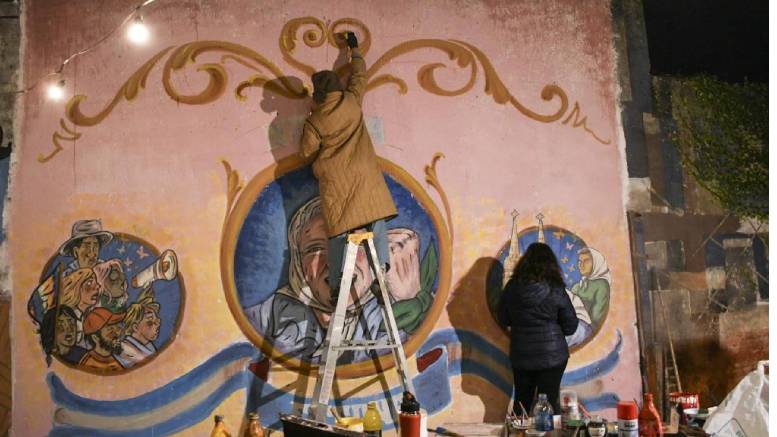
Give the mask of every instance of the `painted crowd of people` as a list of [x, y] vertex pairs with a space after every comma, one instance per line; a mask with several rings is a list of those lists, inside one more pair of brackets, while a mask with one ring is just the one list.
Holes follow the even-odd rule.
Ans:
[[160, 304], [155, 299], [154, 291], [149, 283], [133, 302], [129, 302], [127, 278], [120, 259], [101, 260], [99, 255], [101, 250], [113, 239], [113, 234], [103, 230], [99, 220], [81, 220], [74, 224], [71, 236], [59, 249], [59, 256], [73, 258], [60, 273], [56, 272], [40, 284], [32, 296], [40, 299], [43, 316], [39, 323], [39, 331], [41, 342], [49, 364], [52, 356], [56, 356], [66, 363], [99, 371], [113, 372], [132, 367], [157, 352], [157, 346], [153, 343], [158, 339], [161, 325]]

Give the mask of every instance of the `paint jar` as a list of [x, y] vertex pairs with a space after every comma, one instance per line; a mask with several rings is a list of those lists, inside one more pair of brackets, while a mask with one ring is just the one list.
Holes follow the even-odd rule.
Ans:
[[580, 419], [580, 417], [577, 393], [573, 390], [560, 390], [561, 415], [562, 425], [566, 424], [567, 420], [575, 420]]
[[587, 425], [587, 428], [589, 437], [606, 437], [606, 424], [605, 420], [598, 415], [593, 415]]
[[565, 437], [581, 437], [585, 436], [586, 426], [584, 420], [580, 419], [571, 419], [565, 422], [562, 435]]
[[264, 437], [264, 431], [259, 420], [258, 414], [254, 412], [248, 413], [248, 425], [244, 433], [244, 437]]
[[618, 437], [638, 437], [639, 430], [638, 425], [638, 407], [635, 402], [627, 401], [620, 401], [617, 405], [618, 429]]
[[210, 437], [228, 437], [232, 434], [229, 433], [223, 420], [223, 416], [219, 415], [214, 415], [214, 426], [211, 432]]
[[375, 401], [370, 401], [367, 405], [367, 409], [362, 419], [365, 434], [371, 436], [382, 436], [382, 420]]

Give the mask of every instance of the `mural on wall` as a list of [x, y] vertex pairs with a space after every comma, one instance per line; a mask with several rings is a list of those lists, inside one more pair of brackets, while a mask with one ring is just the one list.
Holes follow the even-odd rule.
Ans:
[[161, 253], [149, 243], [133, 235], [103, 230], [101, 220], [89, 219], [74, 222], [70, 238], [66, 239], [44, 266], [39, 285], [34, 289], [28, 301], [27, 310], [35, 325], [48, 365], [54, 357], [71, 367], [97, 374], [118, 374], [140, 366], [154, 358], [173, 340], [182, 316], [185, 293], [183, 279], [178, 271], [178, 260], [174, 251], [168, 250]]
[[[129, 372], [160, 355], [154, 381], [130, 392], [122, 385], [109, 399], [74, 372], [49, 372], [46, 379], [53, 404], [53, 436], [168, 435], [199, 426], [212, 414], [258, 412], [264, 425], [279, 430], [278, 413], [303, 412], [311, 403], [311, 391], [332, 306], [317, 186], [310, 169], [294, 156], [268, 165], [265, 157], [257, 161], [265, 167], [244, 184], [237, 170], [222, 159], [227, 175], [226, 211], [221, 224], [220, 209], [223, 193], [198, 186], [185, 187], [215, 201], [217, 217], [205, 226], [187, 222], [183, 225], [217, 236], [221, 226], [219, 264], [197, 244], [185, 259], [202, 258], [199, 282], [207, 308], [189, 308], [191, 320], [216, 320], [232, 333], [218, 339], [195, 323], [185, 328], [189, 341], [175, 346], [200, 353], [197, 359], [162, 353], [176, 334], [183, 313], [185, 291], [174, 251], [161, 252], [136, 236], [103, 230], [98, 220], [76, 222], [70, 237], [45, 265], [27, 306], [48, 360], [54, 358], [75, 369], [105, 375]], [[394, 310], [419, 399], [434, 424], [471, 409], [470, 398], [479, 395], [485, 408], [505, 416], [499, 401], [512, 395], [512, 375], [503, 333], [490, 315], [510, 267], [531, 242], [543, 240], [551, 245], [563, 266], [567, 290], [582, 321], [580, 331], [567, 339], [575, 354], [561, 384], [577, 390], [588, 411], [612, 409], [626, 390], [612, 383], [633, 376], [630, 359], [635, 337], [610, 309], [612, 282], [605, 257], [570, 229], [589, 235], [575, 224], [576, 211], [563, 226], [543, 225], [518, 229], [514, 215], [511, 240], [498, 251], [490, 268], [471, 276], [477, 280], [462, 286], [466, 272], [453, 279], [454, 235], [451, 207], [436, 172], [439, 152], [425, 168], [425, 188], [400, 165], [383, 158], [380, 165], [400, 213], [390, 224], [392, 270], [388, 274]], [[72, 97], [52, 139], [54, 149], [36, 158], [52, 168], [66, 141], [88, 140], [89, 129], [100, 125], [120, 103], [137, 98], [155, 67], [161, 67], [163, 93], [175, 101], [179, 117], [187, 118], [185, 105], [208, 105], [228, 92], [229, 73], [247, 68], [256, 73], [233, 88], [235, 97], [242, 102], [252, 86], [264, 89], [264, 94], [300, 102], [309, 97], [309, 87], [251, 48], [230, 42], [204, 40], [168, 47], [158, 52], [129, 77], [110, 102], [92, 116], [81, 112], [86, 95]], [[384, 85], [406, 95], [409, 80], [387, 73], [390, 64], [412, 65], [421, 59], [416, 81], [422, 90], [435, 96], [454, 97], [473, 91], [479, 72], [485, 83], [485, 91], [498, 105], [509, 105], [529, 121], [571, 127], [556, 130], [565, 141], [577, 135], [596, 147], [613, 141], [589, 128], [580, 104], [555, 82], [539, 89], [544, 109], [531, 109], [511, 93], [484, 52], [466, 41], [428, 38], [402, 42], [388, 49], [370, 65], [368, 92]], [[332, 402], [342, 415], [362, 416], [367, 402], [376, 401], [385, 420], [384, 430], [395, 429], [389, 403], [401, 395], [389, 355], [344, 354], [338, 362], [338, 385]], [[306, 16], [285, 23], [278, 42], [283, 61], [307, 77], [316, 70], [293, 55], [300, 39], [308, 48], [343, 47], [338, 34], [345, 29], [357, 32], [365, 55], [371, 48], [370, 30], [359, 20], [348, 18], [327, 22]], [[385, 334], [367, 286], [372, 280], [362, 257], [349, 309], [350, 337], [375, 339]], [[270, 147], [292, 145], [300, 118], [275, 119], [268, 127]], [[472, 253], [492, 252], [502, 244], [502, 234], [479, 247], [466, 241], [468, 230], [462, 225], [456, 255], [462, 269]], [[194, 68], [206, 75], [203, 88], [175, 87], [176, 75]], [[187, 141], [197, 150], [196, 165], [209, 170], [216, 160], [200, 150], [214, 145]], [[448, 66], [465, 70], [466, 83], [455, 88], [441, 71]], [[456, 204], [458, 224], [485, 210], [464, 202]], [[230, 311], [212, 311], [224, 292]], [[469, 168], [452, 168], [461, 185]], [[491, 188], [485, 178], [473, 189], [485, 192]], [[479, 393], [468, 392], [467, 381], [477, 381]], [[237, 409], [230, 396], [243, 389]], [[448, 65], [429, 58], [442, 54]], [[601, 250], [615, 258], [610, 244]], [[510, 144], [494, 144], [488, 153]], [[537, 201], [543, 209], [554, 200]], [[472, 169], [487, 174], [472, 161]], [[454, 318], [454, 304], [462, 310]], [[347, 66], [337, 72], [347, 76]], [[504, 175], [505, 167], [492, 172]]]
[[[122, 100], [132, 101], [146, 85], [146, 80], [156, 64], [169, 54], [163, 68], [163, 86], [167, 95], [178, 103], [197, 105], [210, 103], [221, 97], [227, 89], [228, 77], [225, 65], [235, 62], [256, 72], [253, 76], [240, 82], [234, 89], [235, 98], [246, 100], [245, 91], [252, 87], [260, 87], [290, 99], [305, 99], [310, 94], [309, 89], [288, 76], [273, 62], [250, 48], [228, 41], [195, 41], [177, 47], [171, 46], [159, 51], [130, 76], [108, 104], [99, 113], [90, 116], [83, 113], [80, 108], [81, 103], [87, 99], [87, 95], [75, 95], [67, 103], [64, 118], [59, 119], [62, 132], [56, 131], [52, 136], [53, 150], [46, 154], [40, 153], [36, 159], [43, 164], [63, 150], [62, 141], [76, 141], [82, 137], [82, 132], [77, 132], [76, 127], [90, 127], [100, 124]], [[404, 79], [380, 71], [401, 56], [424, 49], [433, 49], [443, 53], [460, 68], [468, 68], [470, 72], [469, 80], [460, 88], [442, 88], [435, 78], [435, 72], [447, 65], [437, 62], [429, 63], [419, 69], [417, 79], [422, 89], [437, 96], [459, 96], [473, 89], [480, 66], [485, 76], [485, 91], [498, 105], [510, 104], [522, 115], [541, 123], [561, 122], [574, 128], [580, 128], [601, 144], [610, 145], [612, 140], [601, 137], [588, 127], [579, 102], [575, 101], [570, 110], [569, 98], [563, 88], [555, 84], [545, 85], [541, 91], [542, 101], [558, 101], [558, 109], [550, 113], [536, 112], [519, 101], [502, 81], [486, 54], [468, 42], [451, 39], [417, 39], [403, 42], [389, 49], [370, 66], [367, 72], [368, 79], [367, 92], [384, 85], [394, 85], [400, 94], [407, 94], [408, 84]], [[302, 26], [311, 26], [303, 34], [303, 41], [308, 47], [315, 48], [328, 44], [339, 49], [346, 46], [341, 34], [345, 29], [357, 33], [362, 54], [366, 57], [371, 45], [371, 32], [361, 21], [353, 18], [338, 19], [328, 25], [316, 17], [303, 17], [289, 20], [280, 32], [279, 47], [285, 61], [309, 78], [317, 69], [295, 58], [293, 52], [297, 45], [297, 36]], [[197, 61], [198, 56], [209, 52], [222, 53], [220, 61], [199, 64], [196, 69], [209, 75], [208, 85], [198, 94], [184, 94], [178, 91], [172, 83], [172, 74]], [[346, 64], [336, 71], [340, 76], [348, 74]], [[73, 129], [66, 124], [65, 119], [73, 124]]]
[[537, 215], [538, 226], [517, 230], [517, 213], [513, 211], [513, 223], [510, 242], [503, 247], [488, 274], [486, 289], [488, 303], [493, 319], [497, 320], [497, 306], [503, 286], [507, 283], [522, 253], [534, 242], [541, 242], [550, 246], [559, 261], [568, 296], [572, 302], [579, 320], [577, 331], [573, 335], [566, 337], [572, 353], [587, 343], [598, 333], [606, 318], [609, 308], [612, 281], [608, 264], [604, 256], [572, 232], [553, 225], [544, 225], [543, 221], [544, 217], [541, 213]]
[[[258, 174], [236, 200], [234, 191], [228, 197], [236, 202], [226, 216], [222, 247], [222, 277], [228, 301], [236, 320], [248, 337], [268, 355], [293, 367], [303, 367], [320, 361], [329, 320], [334, 310], [333, 298], [328, 281], [327, 242], [317, 183], [309, 167], [295, 156], [268, 168]], [[429, 333], [444, 305], [450, 283], [451, 241], [446, 223], [434, 204], [423, 189], [408, 173], [389, 161], [381, 160], [387, 184], [397, 206], [398, 216], [388, 221], [391, 268], [387, 273], [392, 309], [408, 354], [412, 353]], [[369, 288], [374, 279], [362, 247], [357, 257], [354, 282], [346, 316], [345, 335], [352, 340], [380, 340], [388, 336], [376, 298]], [[340, 376], [375, 372], [371, 362], [359, 363], [376, 358], [375, 351], [344, 352], [338, 359]], [[435, 165], [442, 155], [438, 154], [427, 168], [427, 180], [436, 181]], [[237, 175], [226, 162], [227, 175], [235, 182]], [[441, 199], [446, 195], [437, 182]], [[389, 349], [378, 353], [389, 354]]]

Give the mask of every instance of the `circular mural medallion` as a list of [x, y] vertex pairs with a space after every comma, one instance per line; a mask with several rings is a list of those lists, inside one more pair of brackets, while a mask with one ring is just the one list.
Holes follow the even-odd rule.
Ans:
[[[74, 226], [74, 236], [63, 244], [59, 252], [50, 257], [42, 272], [39, 284], [28, 300], [28, 312], [38, 326], [40, 341], [49, 361], [52, 356], [67, 366], [91, 373], [106, 375], [122, 374], [147, 364], [163, 351], [174, 339], [181, 322], [185, 300], [184, 280], [178, 269], [177, 255], [171, 250], [161, 252], [147, 241], [129, 234], [96, 230], [92, 234], [76, 236]], [[78, 223], [100, 223], [94, 220], [85, 220]]]
[[[328, 247], [319, 198], [318, 183], [309, 167], [293, 156], [266, 169], [253, 178], [241, 195], [227, 219], [222, 246], [222, 277], [230, 307], [243, 332], [266, 354], [296, 371], [307, 372], [320, 361], [329, 320], [333, 311], [327, 259]], [[421, 186], [396, 164], [380, 159], [385, 178], [399, 214], [387, 222], [391, 267], [386, 275], [393, 307], [406, 355], [412, 355], [432, 329], [445, 303], [450, 283], [450, 241], [441, 214]], [[365, 257], [357, 257], [356, 278], [352, 289], [357, 297], [350, 300], [346, 319], [346, 338], [352, 340], [388, 338], [377, 300], [368, 290], [373, 277]], [[373, 359], [380, 359], [383, 369], [391, 367], [390, 349], [380, 351], [352, 351], [342, 353], [338, 361], [338, 377], [356, 377], [376, 372]]]
[[[570, 231], [553, 225], [545, 225], [543, 229], [544, 243], [551, 247], [559, 262], [567, 292], [576, 310], [580, 322], [577, 333], [567, 337], [567, 341], [572, 351], [579, 349], [596, 336], [604, 322], [609, 308], [609, 297], [611, 282], [609, 271], [606, 261], [600, 253], [586, 244], [584, 240]], [[497, 308], [503, 287], [511, 273], [505, 274], [505, 264], [508, 258], [510, 246], [509, 240], [502, 248], [488, 272], [486, 283], [487, 300], [492, 317], [498, 322]], [[539, 228], [535, 226], [525, 229], [518, 233], [518, 245], [520, 254], [525, 253], [529, 245], [539, 241]]]

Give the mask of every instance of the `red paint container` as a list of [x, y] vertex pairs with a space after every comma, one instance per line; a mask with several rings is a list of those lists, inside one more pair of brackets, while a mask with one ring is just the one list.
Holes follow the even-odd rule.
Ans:
[[619, 437], [637, 437], [639, 432], [638, 423], [638, 407], [636, 402], [628, 401], [620, 401], [617, 405], [617, 412]]
[[680, 392], [673, 392], [669, 394], [670, 402], [676, 404], [680, 404], [683, 410], [691, 408], [700, 408], [700, 396], [698, 393]]
[[400, 433], [401, 437], [421, 437], [421, 422], [420, 405], [411, 392], [405, 391], [403, 394], [403, 399], [400, 405], [400, 412], [399, 416], [400, 428]]
[[418, 413], [400, 413], [399, 416], [401, 437], [420, 437], [421, 429], [421, 415]]

